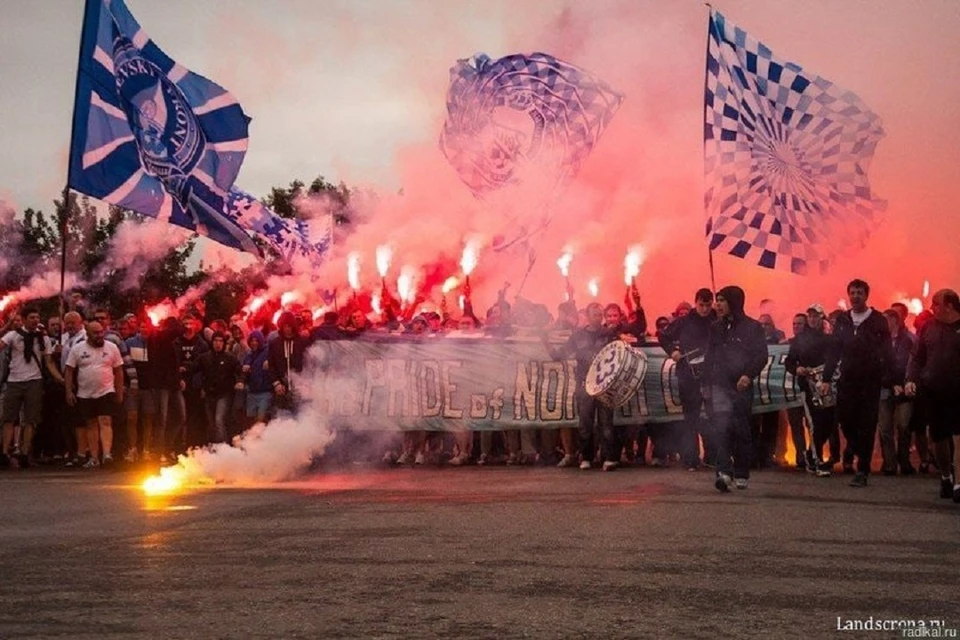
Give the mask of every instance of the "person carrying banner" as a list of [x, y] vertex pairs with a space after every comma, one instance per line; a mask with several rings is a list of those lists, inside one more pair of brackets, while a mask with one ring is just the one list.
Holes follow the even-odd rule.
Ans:
[[848, 444], [844, 456], [844, 468], [852, 468], [853, 456], [857, 458], [857, 472], [849, 486], [860, 488], [866, 487], [870, 471], [879, 414], [880, 393], [885, 381], [890, 377], [893, 352], [889, 329], [883, 315], [867, 305], [870, 287], [864, 280], [855, 279], [848, 284], [847, 291], [851, 309], [838, 316], [834, 334], [840, 347], [828, 353], [822, 379], [818, 386], [822, 396], [830, 393], [830, 382], [840, 365], [841, 372], [838, 384], [837, 415]]
[[596, 453], [596, 445], [594, 437], [594, 429], [598, 426], [602, 439], [601, 450], [604, 461], [602, 467], [605, 472], [616, 469], [620, 454], [620, 446], [613, 425], [614, 410], [588, 394], [585, 389], [585, 380], [593, 359], [602, 348], [617, 337], [603, 327], [603, 307], [598, 303], [592, 303], [586, 308], [587, 325], [576, 329], [565, 344], [555, 349], [551, 348], [544, 335], [544, 343], [554, 360], [564, 360], [572, 356], [575, 360], [576, 389], [575, 394], [578, 409], [581, 458], [580, 469], [585, 470], [590, 469]]
[[701, 464], [698, 441], [698, 435], [703, 439], [704, 459], [710, 465], [715, 458], [714, 440], [707, 434], [708, 424], [701, 418], [704, 399], [701, 384], [702, 365], [710, 339], [710, 328], [717, 318], [713, 305], [713, 293], [704, 287], [695, 294], [695, 311], [679, 317], [660, 332], [660, 343], [663, 349], [676, 364], [681, 402], [684, 414], [684, 420], [681, 427], [675, 431], [677, 435], [675, 445], [679, 449], [684, 466], [690, 470], [696, 470]]
[[[932, 302], [933, 320], [928, 322], [919, 333], [914, 353], [909, 363], [906, 378], [905, 392], [909, 396], [922, 395], [933, 441], [936, 461], [941, 473], [941, 498], [952, 498], [954, 502], [960, 503], [960, 479], [957, 474], [960, 469], [960, 298], [954, 290], [945, 289], [935, 293]], [[953, 449], [953, 460], [950, 455], [951, 444]]]
[[744, 313], [745, 295], [741, 287], [729, 286], [718, 291], [716, 298], [718, 321], [711, 328], [704, 366], [706, 380], [709, 387], [708, 413], [711, 421], [711, 428], [717, 439], [716, 458], [717, 472], [715, 487], [722, 492], [729, 492], [732, 483], [739, 489], [747, 489], [750, 472], [751, 444], [750, 418], [752, 406], [754, 381], [767, 364], [768, 352], [763, 329], [760, 323]]
[[807, 470], [819, 477], [830, 477], [832, 465], [824, 460], [822, 454], [824, 446], [829, 440], [836, 428], [836, 405], [825, 406], [814, 380], [817, 371], [821, 371], [829, 354], [835, 351], [839, 346], [834, 336], [825, 332], [825, 315], [822, 306], [815, 303], [808, 308], [806, 317], [807, 325], [805, 330], [798, 333], [791, 343], [785, 362], [785, 370], [797, 378], [803, 394], [807, 418], [811, 422], [812, 442], [806, 452], [805, 458]]

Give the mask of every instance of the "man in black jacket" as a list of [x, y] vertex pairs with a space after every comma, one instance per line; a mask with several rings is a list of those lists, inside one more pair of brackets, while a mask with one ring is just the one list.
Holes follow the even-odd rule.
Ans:
[[717, 436], [717, 474], [715, 486], [720, 492], [727, 492], [734, 481], [738, 489], [747, 489], [751, 453], [751, 436], [750, 421], [753, 399], [754, 378], [758, 377], [768, 362], [768, 352], [762, 325], [744, 314], [745, 294], [741, 288], [729, 285], [717, 293], [716, 308], [719, 319], [712, 327], [705, 362], [705, 374], [709, 390], [708, 412], [712, 423], [712, 432]]
[[[960, 503], [960, 478], [956, 475], [960, 467], [960, 297], [955, 291], [947, 289], [935, 293], [932, 302], [933, 320], [924, 325], [917, 338], [915, 351], [908, 366], [905, 389], [907, 396], [922, 394], [935, 446], [935, 457], [941, 473], [941, 497]], [[952, 474], [950, 454], [951, 442], [953, 447]]]
[[207, 418], [207, 441], [214, 443], [227, 442], [227, 419], [234, 393], [238, 384], [242, 387], [242, 380], [240, 364], [232, 353], [226, 351], [226, 335], [217, 331], [211, 338], [211, 350], [202, 354], [196, 361], [196, 371], [200, 374], [202, 395], [204, 400]]
[[838, 383], [837, 415], [849, 446], [844, 454], [844, 467], [851, 468], [853, 455], [857, 456], [857, 474], [849, 485], [853, 487], [866, 487], [871, 465], [878, 420], [880, 392], [884, 382], [888, 379], [892, 360], [892, 346], [889, 329], [883, 315], [867, 305], [870, 288], [865, 281], [857, 279], [850, 282], [847, 289], [851, 309], [837, 318], [834, 335], [839, 344], [838, 350], [828, 354], [819, 391], [825, 396], [829, 392], [829, 382], [839, 366], [841, 371]]
[[708, 424], [701, 419], [704, 399], [701, 384], [702, 365], [709, 343], [711, 325], [716, 321], [716, 314], [713, 309], [713, 293], [704, 287], [696, 292], [694, 313], [689, 313], [677, 318], [660, 332], [660, 343], [663, 349], [676, 364], [680, 396], [684, 414], [683, 423], [672, 428], [676, 436], [673, 441], [681, 455], [682, 463], [687, 469], [696, 469], [701, 465], [697, 435], [703, 439], [704, 460], [712, 465], [716, 455], [714, 440], [707, 433]]
[[824, 446], [832, 436], [836, 428], [836, 406], [831, 402], [813, 398], [815, 394], [819, 396], [820, 392], [812, 382], [814, 370], [825, 365], [829, 353], [837, 351], [838, 345], [835, 337], [825, 332], [825, 317], [823, 308], [818, 304], [813, 304], [807, 311], [806, 317], [807, 323], [805, 330], [797, 334], [791, 342], [785, 362], [785, 369], [797, 378], [804, 397], [806, 418], [811, 422], [812, 441], [805, 457], [805, 463], [808, 471], [820, 477], [830, 477], [832, 464], [825, 462], [822, 456]]

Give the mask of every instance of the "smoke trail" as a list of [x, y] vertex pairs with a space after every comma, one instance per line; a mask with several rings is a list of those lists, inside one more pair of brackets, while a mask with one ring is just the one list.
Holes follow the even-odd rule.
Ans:
[[120, 223], [107, 248], [105, 260], [97, 269], [92, 278], [95, 281], [104, 279], [109, 272], [123, 270], [123, 278], [117, 285], [124, 291], [134, 289], [140, 285], [140, 278], [151, 266], [164, 259], [170, 251], [189, 239], [192, 234], [187, 230], [150, 219], [127, 219]]

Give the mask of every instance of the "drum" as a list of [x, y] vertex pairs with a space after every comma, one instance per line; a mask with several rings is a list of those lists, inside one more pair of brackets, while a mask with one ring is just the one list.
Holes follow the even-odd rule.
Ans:
[[826, 395], [822, 395], [818, 392], [817, 387], [823, 380], [824, 365], [822, 365], [811, 369], [809, 375], [811, 387], [810, 394], [810, 401], [813, 406], [821, 408], [827, 408], [835, 406], [837, 402], [837, 385], [839, 378], [839, 367], [835, 373], [833, 379], [829, 381], [830, 385], [830, 392]]
[[614, 408], [624, 405], [637, 393], [642, 384], [648, 365], [646, 355], [639, 349], [635, 348], [620, 340], [605, 345], [593, 360], [587, 373], [585, 384], [585, 390], [590, 396], [595, 397], [604, 404]]

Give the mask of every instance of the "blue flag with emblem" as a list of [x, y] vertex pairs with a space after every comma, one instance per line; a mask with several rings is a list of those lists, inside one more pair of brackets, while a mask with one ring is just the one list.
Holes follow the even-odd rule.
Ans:
[[311, 242], [305, 224], [282, 219], [244, 192], [233, 187], [247, 149], [249, 120], [233, 95], [215, 83], [183, 67], [164, 53], [145, 33], [122, 0], [87, 0], [82, 32], [71, 145], [68, 184], [73, 189], [118, 206], [195, 231], [225, 245], [245, 251], [261, 254], [249, 232], [254, 232], [287, 259], [299, 253], [316, 260], [329, 243], [325, 240]]
[[725, 252], [767, 268], [787, 270], [799, 274], [826, 270], [835, 255], [856, 245], [863, 246], [885, 210], [885, 202], [874, 197], [868, 178], [868, 169], [878, 143], [884, 134], [879, 117], [855, 94], [774, 55], [770, 49], [713, 10], [709, 19], [705, 91], [706, 235], [711, 249]]
[[537, 180], [549, 189], [575, 175], [622, 103], [623, 97], [589, 72], [544, 53], [534, 53], [529, 55], [515, 54], [494, 60], [483, 54], [459, 62], [452, 68], [447, 100], [447, 117], [440, 140], [441, 149], [464, 183], [479, 197], [503, 187]]

